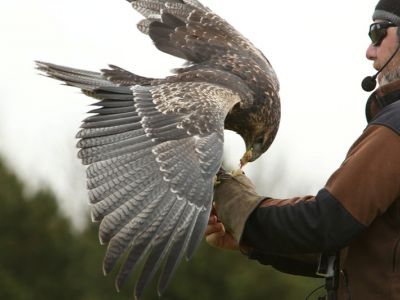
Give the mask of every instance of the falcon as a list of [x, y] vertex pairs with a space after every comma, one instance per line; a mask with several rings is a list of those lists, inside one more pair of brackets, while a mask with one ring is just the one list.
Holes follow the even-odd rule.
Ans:
[[183, 256], [192, 257], [204, 234], [212, 205], [214, 177], [221, 167], [223, 151], [224, 129], [233, 130], [242, 136], [246, 146], [246, 151], [241, 160], [241, 165], [254, 161], [268, 149], [277, 133], [280, 117], [279, 83], [271, 64], [258, 49], [223, 19], [196, 0], [129, 0], [130, 4], [145, 18], [136, 25], [140, 31], [149, 36], [159, 50], [187, 61], [184, 66], [173, 71], [170, 76], [161, 79], [143, 77], [113, 65], [96, 73], [38, 61], [37, 68], [48, 76], [80, 89], [87, 95], [96, 99], [96, 109], [89, 111], [92, 115], [85, 119], [77, 135], [79, 151], [78, 156], [87, 167], [87, 184], [93, 220], [99, 222], [99, 236], [101, 244], [108, 244], [103, 264], [104, 273], [108, 274], [120, 259], [124, 258], [116, 278], [116, 289], [120, 289], [139, 262], [144, 261], [143, 267], [135, 286], [134, 298], [138, 299], [157, 271], [163, 266], [159, 279], [158, 292], [163, 293]]

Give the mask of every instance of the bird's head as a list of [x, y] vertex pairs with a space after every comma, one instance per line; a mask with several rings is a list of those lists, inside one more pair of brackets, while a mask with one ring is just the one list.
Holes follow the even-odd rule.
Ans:
[[241, 168], [249, 162], [252, 162], [256, 160], [265, 152], [266, 152], [272, 143], [277, 133], [280, 121], [280, 107], [279, 96], [275, 92], [275, 96], [271, 101], [267, 102], [268, 106], [262, 103], [258, 105], [254, 105], [245, 110], [240, 110], [240, 106], [236, 107], [237, 109], [232, 111], [228, 116], [225, 122], [226, 128], [237, 132], [244, 139], [246, 150], [240, 161]]
[[260, 128], [248, 133], [244, 137], [246, 147], [246, 151], [242, 157], [240, 161], [240, 166], [242, 167], [249, 162], [252, 162], [258, 159], [263, 153], [267, 151], [271, 144], [276, 134], [276, 130], [274, 128], [271, 132], [270, 127], [264, 128]]

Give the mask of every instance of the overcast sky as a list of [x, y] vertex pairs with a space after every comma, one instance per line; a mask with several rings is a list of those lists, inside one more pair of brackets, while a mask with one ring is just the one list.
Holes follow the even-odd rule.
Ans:
[[[136, 24], [141, 18], [125, 0], [21, 0], [0, 2], [1, 67], [0, 72], [0, 155], [6, 159], [9, 166], [34, 189], [46, 184], [59, 196], [63, 209], [80, 222], [87, 206], [84, 175], [84, 169], [76, 157], [75, 134], [92, 100], [82, 95], [79, 91], [39, 75], [34, 68], [34, 60], [41, 60], [86, 69], [97, 70], [111, 63], [142, 75], [161, 77], [168, 75], [170, 69], [181, 66], [182, 61], [157, 51], [148, 37], [137, 31]], [[286, 197], [306, 193], [316, 193], [342, 161], [348, 149], [366, 125], [364, 110], [367, 94], [360, 89], [361, 78], [374, 73], [371, 64], [364, 56], [369, 42], [367, 34], [376, 0], [337, 0], [333, 1], [307, 0], [272, 1], [268, 0], [203, 0], [204, 4], [226, 19], [261, 50], [273, 65], [281, 82], [282, 120], [278, 135], [273, 145], [263, 158], [244, 169], [257, 184], [260, 192], [276, 197]], [[238, 135], [228, 134], [226, 144], [227, 158], [232, 166], [236, 166], [245, 146]]]

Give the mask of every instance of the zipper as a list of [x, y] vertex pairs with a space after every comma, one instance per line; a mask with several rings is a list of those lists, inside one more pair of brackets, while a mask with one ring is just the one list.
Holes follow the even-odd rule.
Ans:
[[400, 237], [396, 242], [394, 248], [393, 254], [392, 267], [392, 271], [394, 272], [396, 271], [396, 267], [398, 255], [398, 253], [400, 245]]

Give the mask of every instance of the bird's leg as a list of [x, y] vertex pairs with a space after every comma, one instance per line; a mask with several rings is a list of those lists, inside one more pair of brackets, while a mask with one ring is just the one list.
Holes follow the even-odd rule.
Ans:
[[234, 177], [239, 176], [245, 173], [242, 171], [242, 168], [238, 168], [240, 169], [233, 170], [231, 173], [232, 176]]
[[221, 182], [221, 178], [222, 178], [227, 174], [224, 168], [221, 166], [219, 170], [216, 175], [215, 175], [213, 180], [214, 182], [214, 187], [218, 186]]
[[221, 182], [223, 180], [230, 176], [235, 177], [244, 174], [244, 173], [241, 168], [231, 171], [232, 172], [227, 172], [221, 167], [217, 174], [214, 177], [214, 187], [218, 186]]
[[215, 175], [213, 179], [213, 183], [214, 187], [218, 186], [221, 182], [221, 181], [217, 175]]

